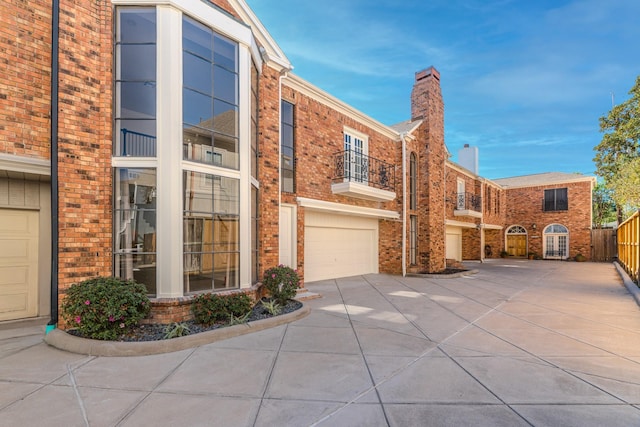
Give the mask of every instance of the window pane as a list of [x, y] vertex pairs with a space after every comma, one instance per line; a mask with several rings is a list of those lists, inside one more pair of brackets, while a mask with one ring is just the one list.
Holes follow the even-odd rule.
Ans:
[[119, 80], [131, 80], [155, 82], [156, 78], [156, 44], [150, 45], [120, 45], [117, 47], [120, 53], [120, 63], [125, 66], [121, 66]]
[[221, 254], [214, 254], [213, 258], [214, 272], [214, 283], [213, 290], [232, 288], [236, 288], [239, 287], [239, 254], [235, 253], [225, 253]]
[[283, 147], [288, 147], [293, 148], [293, 129], [292, 127], [287, 125], [283, 125], [281, 129], [282, 133], [282, 143]]
[[116, 120], [116, 145], [114, 149], [115, 156], [139, 156], [154, 157], [156, 154], [156, 120]]
[[120, 96], [120, 105], [119, 118], [131, 118], [154, 119], [156, 115], [156, 91], [154, 82], [117, 82], [116, 89]]
[[156, 16], [154, 7], [146, 9], [119, 9], [119, 27], [116, 36], [116, 41], [124, 43], [156, 43]]
[[212, 141], [212, 135], [211, 131], [192, 126], [185, 126], [183, 130], [183, 158], [186, 159], [210, 164], [214, 164]]
[[567, 188], [561, 188], [561, 189], [557, 189], [555, 190], [556, 194], [556, 209], [559, 210], [567, 210], [568, 208]]
[[184, 86], [211, 96], [213, 95], [212, 88], [212, 67], [211, 63], [201, 58], [186, 52], [183, 55], [183, 81]]
[[238, 287], [239, 283], [239, 181], [235, 179], [194, 172], [184, 171], [184, 218], [183, 223], [184, 249], [185, 292], [191, 292], [223, 288]]
[[212, 49], [212, 44], [213, 34], [212, 30], [193, 20], [185, 17], [183, 20], [183, 50], [193, 53], [209, 61], [213, 60]]
[[183, 121], [187, 124], [196, 125], [203, 128], [212, 129], [213, 127], [213, 105], [212, 98], [185, 88], [183, 91]]
[[219, 156], [217, 165], [228, 168], [235, 169], [239, 169], [238, 143], [238, 139], [233, 137], [217, 134], [214, 134], [214, 149], [218, 156]]
[[115, 276], [127, 279], [133, 279], [146, 285], [149, 294], [155, 294], [156, 256], [156, 169], [138, 169], [116, 168], [114, 182], [114, 260]]
[[259, 225], [258, 220], [258, 189], [252, 185], [251, 190], [251, 220], [252, 224], [251, 231], [251, 246], [252, 256], [251, 271], [252, 283], [256, 283], [258, 280], [258, 244], [259, 246], [258, 229]]
[[216, 193], [215, 206], [215, 213], [221, 213], [239, 215], [239, 181], [231, 178], [221, 177], [219, 182], [219, 186], [214, 189]]
[[282, 101], [282, 119], [283, 123], [286, 123], [292, 125], [293, 123], [293, 104], [286, 102]]
[[215, 34], [214, 37], [214, 63], [233, 71], [237, 70], [236, 64], [237, 50], [237, 44], [219, 35]]
[[213, 129], [218, 132], [233, 136], [238, 136], [238, 107], [216, 99], [214, 101], [214, 122]]
[[214, 66], [213, 70], [214, 88], [214, 97], [234, 105], [237, 105], [237, 76], [236, 74], [218, 66]]
[[294, 181], [293, 170], [282, 169], [282, 191], [287, 192], [294, 192]]

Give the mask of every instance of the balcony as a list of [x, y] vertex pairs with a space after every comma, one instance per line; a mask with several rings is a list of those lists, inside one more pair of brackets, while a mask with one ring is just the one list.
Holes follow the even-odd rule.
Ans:
[[476, 218], [482, 218], [482, 214], [481, 210], [482, 206], [481, 197], [475, 194], [471, 193], [456, 193], [456, 206], [454, 212], [454, 216], [464, 216]]
[[395, 199], [395, 165], [383, 161], [352, 150], [337, 152], [334, 156], [334, 176], [332, 186], [332, 193], [361, 199], [377, 201], [390, 201]]

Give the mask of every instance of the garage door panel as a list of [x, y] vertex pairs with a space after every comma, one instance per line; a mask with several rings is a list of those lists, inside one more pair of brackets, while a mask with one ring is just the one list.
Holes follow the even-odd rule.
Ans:
[[29, 301], [28, 294], [24, 293], [18, 293], [14, 294], [7, 294], [3, 295], [0, 299], [0, 320], [7, 320], [3, 318], [11, 319], [16, 316], [21, 316], [22, 313], [28, 310], [29, 306]]
[[35, 211], [28, 211], [0, 209], [0, 321], [32, 317], [37, 316], [38, 284], [38, 221], [39, 213]]
[[0, 263], [6, 264], [7, 263], [23, 262], [27, 261], [30, 255], [29, 240], [21, 239], [4, 239], [2, 245], [0, 245]]
[[373, 273], [378, 273], [378, 252], [377, 247], [378, 223], [376, 219], [314, 213], [305, 215], [305, 281], [311, 281]]
[[29, 265], [24, 265], [22, 266], [0, 267], [0, 286], [6, 289], [10, 286], [19, 286], [24, 287], [28, 281], [29, 277]]

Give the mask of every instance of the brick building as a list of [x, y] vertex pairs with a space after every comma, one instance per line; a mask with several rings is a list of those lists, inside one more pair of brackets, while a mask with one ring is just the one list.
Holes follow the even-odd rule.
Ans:
[[444, 109], [438, 72], [433, 66], [417, 73], [411, 97], [411, 120], [392, 126], [383, 125], [293, 74], [289, 60], [243, 0], [186, 1], [72, 0], [6, 1], [0, 3], [0, 112], [0, 321], [47, 316], [56, 324], [58, 304], [70, 284], [95, 276], [115, 275], [145, 283], [156, 307], [170, 314], [162, 319], [180, 319], [192, 294], [204, 291], [254, 291], [264, 270], [280, 263], [297, 268], [306, 282], [369, 273], [440, 272], [446, 267], [446, 259], [475, 260], [497, 256], [504, 250], [520, 257], [535, 252], [546, 258], [568, 258], [580, 252], [588, 256], [592, 178], [556, 174], [491, 181], [477, 175], [477, 152], [459, 165], [452, 162], [444, 140]]

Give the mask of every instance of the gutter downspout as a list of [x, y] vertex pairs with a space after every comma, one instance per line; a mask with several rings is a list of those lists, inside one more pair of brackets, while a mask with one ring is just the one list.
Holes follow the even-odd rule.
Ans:
[[58, 96], [59, 74], [59, 18], [60, 0], [52, 0], [52, 35], [51, 58], [51, 120], [50, 124], [51, 140], [51, 151], [50, 155], [51, 169], [51, 287], [50, 304], [51, 318], [46, 327], [46, 334], [55, 329], [58, 322], [58, 305], [59, 301], [58, 286], [58, 242], [59, 238], [58, 231], [58, 200], [59, 196], [58, 189], [58, 117], [59, 100]]
[[402, 141], [402, 177], [403, 199], [402, 213], [403, 217], [402, 222], [402, 276], [406, 278], [406, 262], [407, 240], [406, 232], [407, 228], [407, 219], [406, 214], [407, 210], [406, 185], [406, 141], [405, 137], [407, 132], [399, 134]]

